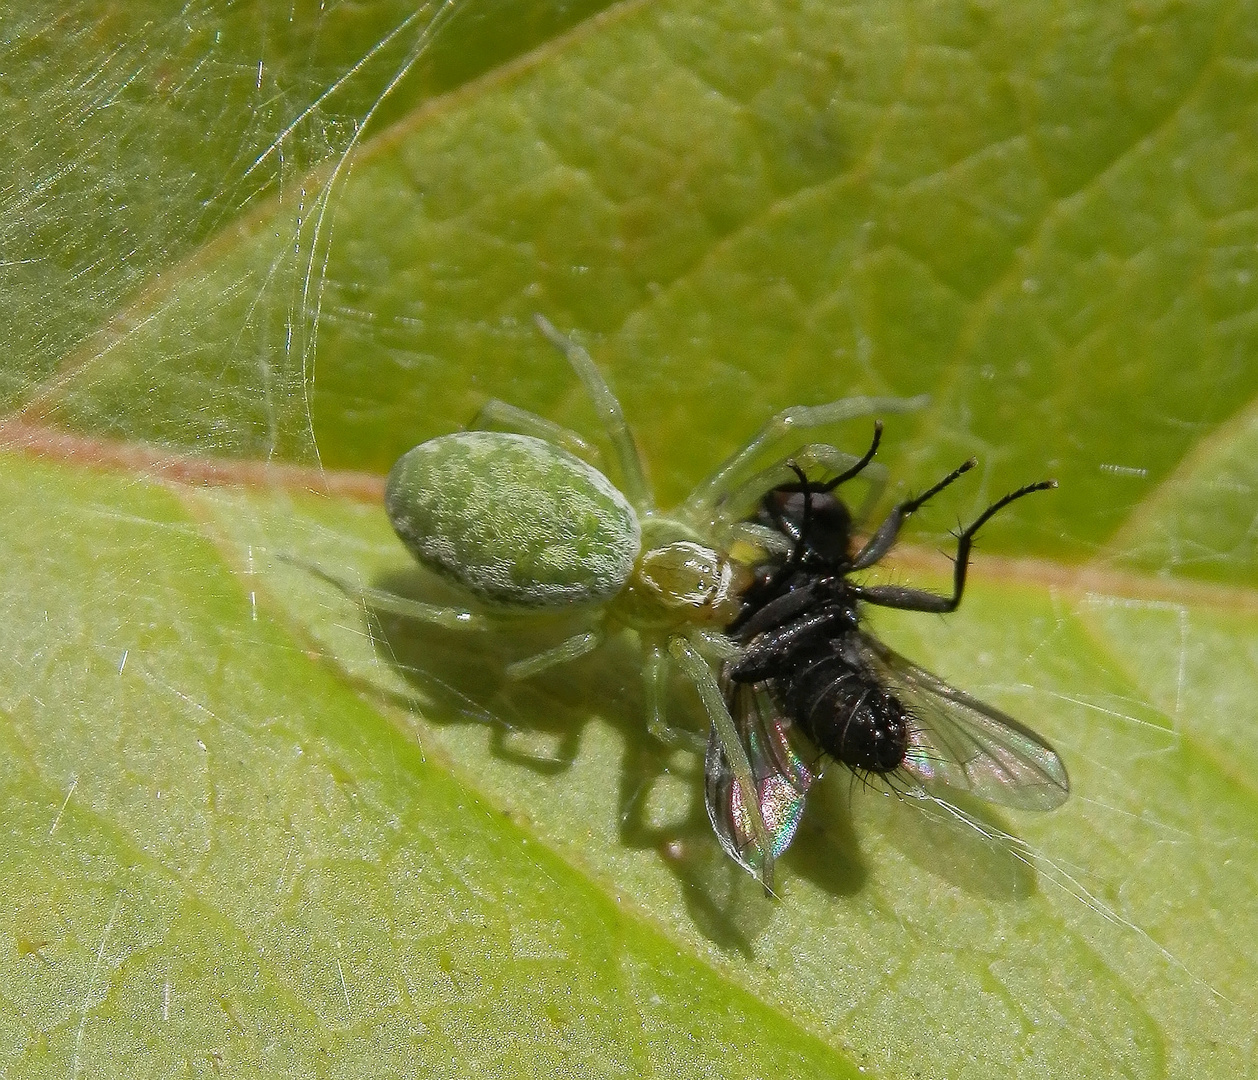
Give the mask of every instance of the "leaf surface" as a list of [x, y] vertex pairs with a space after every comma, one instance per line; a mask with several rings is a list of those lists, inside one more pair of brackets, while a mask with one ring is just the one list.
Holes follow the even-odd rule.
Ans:
[[[30, 6], [2, 15], [11, 91], [0, 98], [13, 181], [2, 197], [3, 437], [0, 788], [8, 841], [0, 862], [0, 1075], [1190, 1076], [1254, 1075], [1258, 917], [1256, 434], [1258, 387], [1258, 175], [1248, 146], [1258, 122], [1258, 12], [1252, 3], [724, 3], [300, 5], [280, 18], [249, 6], [150, 3]], [[864, 393], [932, 396], [923, 413], [889, 419], [884, 452], [898, 491], [922, 488], [972, 453], [985, 467], [922, 514], [891, 577], [943, 586], [945, 529], [1013, 486], [1054, 474], [1061, 490], [1021, 502], [987, 526], [965, 606], [946, 620], [880, 613], [874, 625], [898, 651], [1028, 722], [1063, 752], [1074, 790], [1062, 809], [1043, 816], [884, 798], [836, 771], [818, 787], [771, 900], [720, 854], [701, 806], [701, 762], [646, 735], [640, 654], [627, 639], [521, 685], [504, 668], [560, 636], [557, 624], [467, 636], [372, 615], [308, 570], [309, 563], [361, 583], [442, 597], [409, 566], [379, 507], [379, 477], [409, 445], [463, 425], [493, 396], [598, 437], [597, 418], [565, 363], [531, 327], [536, 310], [585, 342], [621, 397], [663, 506], [674, 504], [779, 408]], [[870, 434], [860, 420], [826, 435], [859, 450]], [[678, 683], [671, 707], [701, 724], [692, 691]]]

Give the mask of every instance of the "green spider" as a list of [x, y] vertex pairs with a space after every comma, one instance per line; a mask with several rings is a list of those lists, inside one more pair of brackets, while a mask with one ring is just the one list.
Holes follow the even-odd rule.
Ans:
[[[421, 565], [455, 583], [481, 603], [468, 608], [433, 605], [378, 589], [351, 590], [376, 610], [464, 631], [484, 629], [529, 615], [577, 609], [586, 615], [586, 628], [552, 648], [508, 666], [508, 677], [522, 679], [582, 656], [599, 646], [609, 633], [624, 630], [637, 634], [643, 648], [648, 730], [665, 744], [701, 751], [708, 739], [668, 724], [665, 693], [673, 664], [694, 684], [741, 795], [761, 863], [754, 871], [768, 885], [772, 879], [772, 845], [758, 803], [751, 765], [713, 670], [741, 650], [723, 631], [740, 613], [742, 591], [750, 584], [753, 553], [782, 549], [782, 534], [747, 521], [762, 495], [806, 467], [844, 471], [857, 459], [826, 443], [808, 442], [811, 431], [857, 417], [920, 409], [926, 399], [853, 397], [817, 406], [793, 406], [772, 417], [745, 447], [728, 458], [675, 509], [657, 511], [640, 455], [616, 397], [586, 351], [537, 315], [537, 327], [568, 359], [596, 407], [619, 468], [619, 487], [589, 461], [597, 452], [578, 434], [535, 414], [495, 399], [485, 404], [471, 430], [432, 438], [405, 453], [390, 470], [384, 504], [398, 536]], [[886, 477], [871, 469], [876, 498]]]

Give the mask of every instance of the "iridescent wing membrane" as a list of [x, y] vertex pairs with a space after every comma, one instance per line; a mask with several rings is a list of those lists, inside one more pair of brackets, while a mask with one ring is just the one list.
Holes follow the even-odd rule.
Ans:
[[725, 697], [749, 761], [771, 850], [766, 853], [758, 849], [740, 791], [715, 731], [710, 735], [705, 760], [705, 800], [710, 820], [724, 851], [752, 875], [771, 885], [773, 861], [790, 845], [800, 821], [807, 792], [820, 773], [823, 754], [776, 708], [766, 684], [746, 684], [723, 680]]
[[880, 683], [890, 689], [915, 718], [902, 768], [925, 786], [940, 784], [970, 793], [989, 802], [1020, 809], [1043, 811], [1060, 806], [1070, 793], [1067, 772], [1057, 753], [1039, 736], [1004, 713], [955, 688], [911, 662], [868, 634], [859, 634], [860, 653]]
[[[858, 633], [858, 649], [871, 675], [898, 697], [915, 720], [900, 772], [918, 782], [907, 789], [909, 794], [925, 795], [927, 788], [942, 785], [1006, 807], [1039, 811], [1057, 808], [1069, 795], [1069, 779], [1057, 752], [1032, 731], [1000, 711], [955, 688], [896, 653], [869, 634]], [[751, 764], [771, 848], [768, 853], [757, 850], [745, 808], [725, 757], [714, 737], [709, 740], [705, 766], [705, 799], [710, 820], [724, 851], [752, 874], [766, 881], [766, 871], [791, 843], [801, 818], [807, 792], [821, 773], [825, 757], [774, 702], [770, 683], [747, 685], [724, 680], [726, 700]]]

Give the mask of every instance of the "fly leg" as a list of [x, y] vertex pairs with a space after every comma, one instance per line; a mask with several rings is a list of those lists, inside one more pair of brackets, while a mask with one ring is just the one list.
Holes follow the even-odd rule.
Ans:
[[[949, 596], [941, 596], [924, 590], [892, 585], [870, 586], [851, 586], [858, 599], [881, 606], [920, 612], [947, 613], [955, 611], [960, 604], [964, 589], [973, 539], [978, 530], [996, 513], [1011, 503], [1033, 492], [1055, 488], [1056, 480], [1047, 480], [1024, 486], [998, 500], [959, 534], [954, 569], [953, 593]], [[973, 465], [973, 461], [967, 463], [918, 499], [896, 508], [858, 558], [854, 570], [878, 561], [894, 541], [900, 522], [927, 499]], [[885, 532], [889, 534], [884, 547], [872, 559], [865, 556]], [[890, 530], [887, 525], [903, 507], [908, 507]]]
[[[897, 504], [855, 558], [850, 569], [854, 571], [864, 569], [880, 561], [892, 548], [905, 521], [924, 504], [977, 465], [977, 459], [971, 458], [921, 495]], [[979, 520], [979, 525], [990, 516], [990, 511]]]

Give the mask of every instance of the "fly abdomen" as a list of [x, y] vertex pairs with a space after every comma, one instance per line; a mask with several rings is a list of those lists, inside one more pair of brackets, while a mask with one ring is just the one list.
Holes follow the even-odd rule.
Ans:
[[792, 672], [774, 681], [774, 690], [781, 706], [827, 755], [855, 770], [878, 774], [891, 773], [901, 765], [909, 744], [910, 719], [902, 704], [859, 664], [853, 662], [835, 642], [808, 655], [795, 654]]

